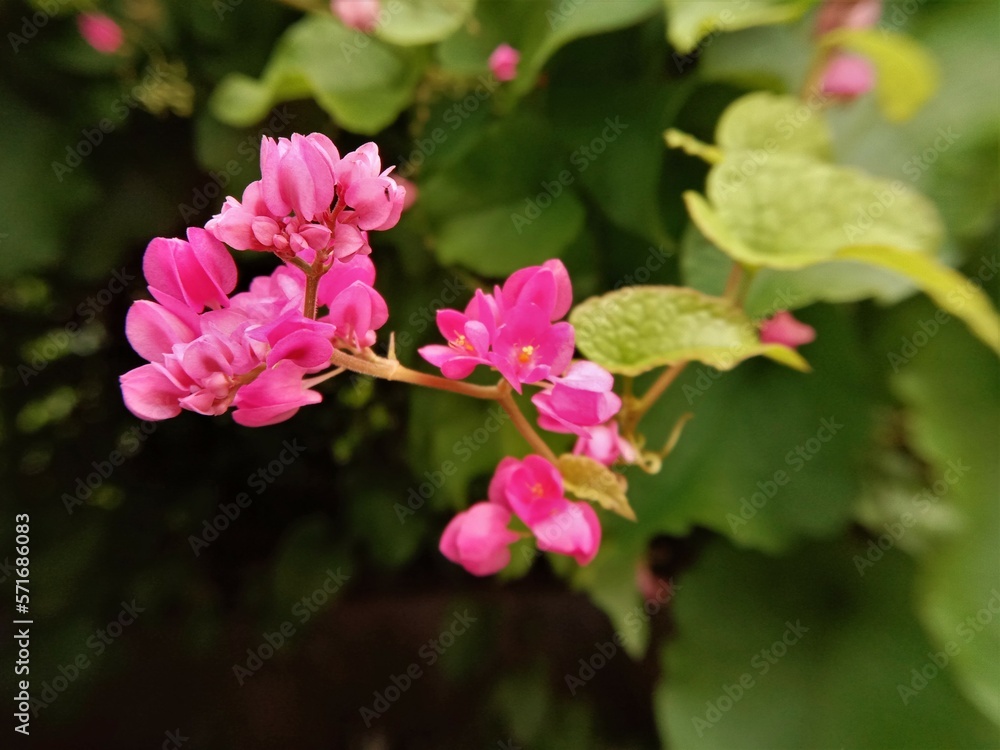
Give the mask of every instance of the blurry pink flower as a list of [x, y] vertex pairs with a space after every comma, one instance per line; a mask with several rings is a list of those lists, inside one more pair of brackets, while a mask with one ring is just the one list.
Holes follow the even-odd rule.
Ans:
[[870, 91], [875, 86], [875, 72], [871, 63], [864, 57], [847, 53], [837, 52], [831, 58], [825, 68], [821, 83], [821, 90], [824, 94], [845, 99], [853, 99]]
[[540, 550], [572, 556], [581, 565], [587, 565], [596, 555], [600, 544], [602, 531], [598, 517], [593, 508], [587, 502], [571, 502], [566, 499], [561, 508], [549, 517], [529, 527], [537, 538], [537, 545]]
[[593, 362], [577, 361], [570, 365], [563, 377], [549, 377], [553, 385], [534, 395], [532, 401], [539, 411], [539, 425], [546, 430], [564, 433], [568, 432], [583, 436], [590, 428], [606, 422], [621, 409], [621, 399], [612, 391], [614, 379], [611, 373]]
[[331, 0], [330, 7], [333, 14], [339, 18], [344, 25], [366, 33], [374, 31], [378, 24], [380, 11], [380, 0]]
[[124, 38], [122, 29], [113, 19], [101, 13], [93, 12], [88, 12], [77, 15], [77, 23], [80, 34], [89, 45], [98, 52], [109, 55], [118, 51], [123, 44]]
[[620, 459], [626, 463], [633, 463], [638, 459], [638, 455], [634, 447], [619, 434], [619, 426], [617, 422], [613, 421], [605, 424], [589, 428], [577, 441], [573, 450], [574, 454], [588, 457], [606, 466], [610, 466]]
[[402, 210], [406, 211], [415, 203], [419, 196], [419, 188], [413, 181], [396, 174], [393, 178], [396, 183], [405, 191], [404, 198], [402, 205]]
[[866, 29], [874, 27], [878, 22], [882, 13], [882, 0], [826, 0], [821, 7], [818, 14], [815, 29], [817, 34], [821, 35], [839, 28]]
[[777, 344], [792, 348], [810, 343], [816, 339], [816, 332], [814, 328], [797, 320], [787, 311], [782, 311], [777, 313], [771, 318], [763, 322], [760, 329], [760, 339], [762, 343]]
[[457, 515], [447, 526], [442, 536], [439, 547], [442, 554], [450, 560], [463, 566], [471, 573], [478, 576], [492, 575], [505, 567], [510, 561], [510, 545], [518, 539], [518, 534], [507, 528], [511, 518], [510, 511], [494, 503], [481, 502], [473, 505], [467, 510]]
[[498, 81], [504, 82], [512, 80], [516, 77], [518, 64], [520, 59], [520, 55], [519, 51], [505, 43], [498, 46], [491, 54], [489, 58], [489, 66], [491, 71]]

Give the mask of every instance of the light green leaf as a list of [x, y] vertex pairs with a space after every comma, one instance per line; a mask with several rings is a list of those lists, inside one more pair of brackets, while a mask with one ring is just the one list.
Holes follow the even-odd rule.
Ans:
[[934, 205], [898, 181], [892, 182], [872, 178], [858, 170], [826, 164], [800, 154], [778, 153], [763, 156], [747, 152], [732, 153], [709, 173], [707, 190], [710, 203], [692, 191], [684, 195], [691, 218], [708, 239], [738, 261], [753, 266], [777, 268], [798, 268], [831, 259], [841, 248], [857, 245], [881, 245], [930, 254], [938, 249], [943, 231]]
[[567, 491], [579, 498], [595, 502], [606, 509], [632, 521], [636, 520], [635, 513], [630, 506], [626, 495], [627, 483], [623, 477], [589, 457], [570, 454], [562, 454], [555, 463], [563, 478]]
[[213, 94], [209, 107], [220, 121], [235, 126], [255, 125], [276, 103], [312, 96], [341, 126], [358, 133], [373, 134], [387, 126], [412, 102], [413, 91], [422, 74], [426, 56], [423, 51], [400, 49], [346, 28], [330, 16], [316, 15], [302, 19], [287, 30], [276, 47], [259, 81], [237, 74], [225, 78]]
[[843, 28], [833, 31], [823, 36], [821, 44], [858, 53], [871, 60], [877, 70], [876, 95], [879, 106], [888, 120], [895, 122], [907, 121], [932, 97], [939, 87], [940, 74], [936, 63], [919, 43], [906, 36], [884, 30]]
[[444, 224], [435, 243], [437, 257], [444, 264], [458, 264], [486, 276], [501, 276], [521, 267], [542, 262], [547, 259], [559, 257], [581, 231], [584, 221], [584, 211], [580, 201], [568, 190], [531, 218], [526, 217], [524, 201], [496, 206], [477, 211], [459, 214]]
[[814, 0], [744, 0], [738, 4], [727, 0], [665, 0], [668, 14], [668, 40], [680, 53], [690, 53], [706, 36], [763, 25], [785, 23], [796, 20], [813, 4]]
[[988, 296], [982, 291], [981, 287], [954, 270], [922, 255], [901, 251], [891, 247], [859, 246], [841, 249], [836, 255], [838, 259], [863, 262], [896, 272], [910, 279], [934, 301], [940, 308], [964, 321], [978, 338], [1000, 355], [1000, 319]]
[[390, 15], [375, 29], [375, 36], [389, 43], [404, 46], [430, 44], [445, 39], [460, 29], [473, 12], [477, 0], [388, 0], [383, 9]]
[[700, 361], [720, 370], [729, 370], [747, 358], [763, 355], [796, 369], [808, 370], [808, 365], [796, 352], [785, 347], [762, 344], [755, 328], [743, 312], [724, 299], [709, 296], [692, 289], [664, 286], [633, 286], [587, 300], [573, 310], [570, 319], [576, 329], [578, 347], [589, 358], [616, 374], [637, 375], [657, 367], [690, 360]]
[[811, 155], [822, 160], [829, 159], [831, 154], [831, 135], [824, 118], [818, 115], [800, 100], [794, 97], [773, 94], [768, 92], [754, 92], [734, 101], [723, 113], [716, 127], [716, 145], [726, 151], [744, 150], [749, 151], [762, 150], [767, 153], [784, 152], [795, 152]]

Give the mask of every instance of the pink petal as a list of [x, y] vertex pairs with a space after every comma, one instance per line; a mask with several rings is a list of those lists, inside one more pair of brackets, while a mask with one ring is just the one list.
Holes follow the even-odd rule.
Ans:
[[171, 352], [175, 344], [189, 342], [197, 338], [197, 333], [176, 315], [157, 303], [141, 300], [131, 306], [126, 317], [126, 337], [135, 351], [145, 359], [151, 362], [162, 362], [164, 355]]
[[156, 421], [176, 417], [182, 411], [178, 400], [187, 395], [187, 391], [179, 386], [166, 372], [160, 364], [148, 364], [132, 370], [121, 376], [120, 381], [124, 402], [129, 411], [141, 419]]

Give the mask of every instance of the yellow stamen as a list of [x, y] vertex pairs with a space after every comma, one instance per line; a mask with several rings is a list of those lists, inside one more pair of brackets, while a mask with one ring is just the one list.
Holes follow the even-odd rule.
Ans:
[[521, 352], [518, 356], [518, 359], [520, 363], [524, 364], [528, 363], [532, 356], [536, 347], [529, 345], [522, 347]]

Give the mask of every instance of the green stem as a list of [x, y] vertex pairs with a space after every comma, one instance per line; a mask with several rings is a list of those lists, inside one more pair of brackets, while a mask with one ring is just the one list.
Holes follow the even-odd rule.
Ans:
[[623, 425], [626, 436], [634, 434], [635, 427], [642, 418], [683, 371], [688, 366], [688, 361], [681, 361], [664, 370], [643, 396], [634, 403], [626, 417], [626, 421]]

